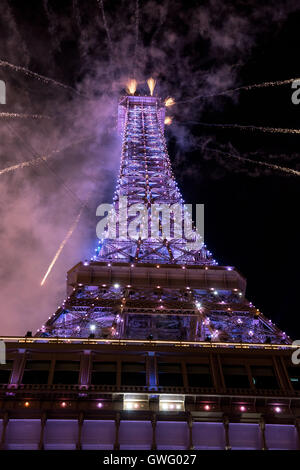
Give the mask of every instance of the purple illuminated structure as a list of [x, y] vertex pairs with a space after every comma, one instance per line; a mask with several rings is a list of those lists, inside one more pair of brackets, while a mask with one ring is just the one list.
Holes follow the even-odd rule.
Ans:
[[116, 222], [121, 211], [120, 200], [126, 197], [128, 212], [134, 204], [145, 208], [146, 236], [138, 236], [134, 239], [111, 238], [106, 230], [99, 243], [95, 257], [88, 263], [80, 263], [68, 272], [68, 297], [65, 302], [37, 334], [44, 336], [75, 337], [117, 338], [181, 340], [259, 343], [290, 343], [289, 339], [269, 320], [245, 298], [246, 280], [232, 267], [219, 267], [204, 244], [199, 250], [189, 249], [185, 236], [164, 238], [163, 227], [155, 238], [149, 229], [153, 204], [170, 207], [175, 204], [183, 208], [184, 203], [173, 174], [164, 136], [165, 105], [160, 98], [145, 96], [126, 96], [119, 101], [118, 130], [122, 138], [122, 147], [120, 173], [113, 201]]
[[[288, 337], [245, 298], [246, 281], [237, 270], [230, 266], [218, 266], [205, 246], [191, 250], [184, 236], [165, 238], [162, 223], [158, 235], [139, 236], [135, 239], [112, 238], [109, 231], [104, 231], [94, 259], [72, 267], [67, 276], [67, 297], [63, 304], [35, 336], [0, 338], [6, 342], [7, 363], [0, 366], [0, 449], [159, 449], [300, 449], [300, 368], [291, 362], [294, 347]], [[147, 208], [143, 222], [153, 216], [149, 211], [153, 204], [184, 204], [173, 176], [163, 134], [165, 107], [160, 98], [127, 96], [120, 100], [118, 128], [123, 140], [120, 174], [114, 198], [115, 219], [120, 226], [120, 201], [125, 195], [130, 209], [135, 203]]]

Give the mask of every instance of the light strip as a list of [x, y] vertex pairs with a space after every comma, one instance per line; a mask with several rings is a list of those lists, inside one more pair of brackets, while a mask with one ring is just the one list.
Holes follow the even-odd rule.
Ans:
[[235, 349], [250, 349], [254, 348], [263, 349], [298, 349], [299, 346], [291, 344], [275, 344], [253, 343], [216, 342], [206, 342], [202, 341], [197, 342], [189, 341], [172, 341], [164, 340], [124, 339], [84, 338], [69, 338], [47, 337], [49, 338], [41, 337], [31, 337], [9, 336], [0, 336], [0, 341], [9, 342], [32, 343], [55, 343], [90, 344], [125, 345], [123, 344], [132, 345], [170, 345], [182, 347], [193, 346], [204, 347], [206, 348], [231, 347]]

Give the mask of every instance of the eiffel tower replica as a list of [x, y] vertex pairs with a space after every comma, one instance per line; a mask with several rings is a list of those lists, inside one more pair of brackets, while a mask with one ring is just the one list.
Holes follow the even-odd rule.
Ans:
[[[187, 211], [173, 175], [164, 137], [165, 103], [160, 97], [128, 95], [120, 99], [118, 110], [118, 130], [122, 140], [120, 173], [112, 205], [100, 221], [99, 241], [94, 258], [79, 263], [67, 272], [67, 299], [33, 337], [30, 331], [23, 337], [0, 337], [6, 346], [6, 364], [0, 364], [0, 449], [128, 450], [241, 449], [300, 449], [300, 369], [294, 357], [297, 352], [289, 337], [268, 319], [245, 297], [246, 279], [232, 266], [219, 266], [203, 242], [202, 234], [193, 226], [191, 212]], [[169, 210], [170, 220], [166, 222], [165, 209]]]
[[[185, 236], [165, 238], [159, 217], [160, 228], [154, 238], [148, 229], [133, 239], [127, 236], [110, 238], [109, 230], [105, 232], [98, 246], [96, 256], [89, 262], [79, 263], [68, 272], [67, 283], [67, 298], [64, 303], [47, 322], [37, 334], [42, 336], [75, 337], [116, 338], [138, 339], [235, 342], [258, 343], [289, 343], [287, 336], [282, 332], [245, 298], [246, 281], [236, 269], [230, 266], [219, 266], [205, 246], [197, 250], [191, 248]], [[184, 207], [184, 202], [173, 174], [164, 136], [165, 104], [160, 98], [149, 96], [125, 96], [120, 101], [118, 111], [118, 129], [122, 139], [122, 147], [120, 173], [113, 201], [113, 208], [117, 225], [121, 208], [120, 200], [126, 198], [128, 213], [133, 206], [146, 208], [146, 218], [150, 220], [150, 207], [173, 206]]]

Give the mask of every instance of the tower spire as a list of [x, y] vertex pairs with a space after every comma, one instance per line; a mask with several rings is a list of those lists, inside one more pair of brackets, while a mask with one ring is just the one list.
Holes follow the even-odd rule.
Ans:
[[[118, 130], [122, 137], [122, 148], [120, 173], [114, 197], [113, 217], [111, 213], [111, 223], [117, 223], [121, 213], [120, 206], [121, 200], [126, 202], [129, 215], [128, 226], [133, 220], [135, 213], [134, 209], [140, 209], [140, 234], [128, 240], [128, 232], [124, 241], [120, 237], [110, 238], [108, 229], [103, 235], [97, 255], [97, 260], [125, 261], [168, 263], [183, 263], [207, 265], [212, 265], [216, 264], [206, 248], [199, 243], [199, 249], [191, 249], [189, 239], [183, 231], [170, 230], [169, 223], [161, 223], [158, 231], [153, 235], [155, 220], [162, 221], [163, 216], [161, 212], [169, 209], [169, 215], [173, 216], [171, 212], [179, 211], [179, 225], [186, 216], [191, 227], [192, 223], [191, 217], [186, 208], [174, 176], [167, 150], [164, 134], [165, 104], [160, 98], [145, 96], [126, 96], [119, 102], [118, 123]], [[200, 236], [195, 230], [191, 236], [200, 241]]]

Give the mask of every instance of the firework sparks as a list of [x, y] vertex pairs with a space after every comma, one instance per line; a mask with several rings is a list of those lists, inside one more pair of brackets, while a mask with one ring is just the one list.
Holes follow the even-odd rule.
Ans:
[[112, 45], [112, 42], [109, 29], [108, 26], [105, 13], [103, 2], [103, 0], [97, 0], [99, 6], [101, 10], [103, 22], [103, 24], [106, 32], [108, 47], [111, 54], [113, 49]]
[[139, 32], [139, 0], [136, 0], [135, 15], [135, 46], [134, 55], [133, 72], [133, 76], [135, 76], [136, 67], [137, 53], [138, 46]]
[[165, 125], [170, 125], [172, 122], [172, 118], [168, 116], [167, 116], [164, 121]]
[[205, 127], [212, 127], [229, 128], [245, 130], [256, 131], [260, 131], [266, 133], [281, 134], [279, 133], [288, 134], [300, 134], [300, 129], [288, 128], [275, 128], [271, 127], [255, 126], [249, 125], [227, 124], [223, 124], [209, 123], [190, 121], [191, 123], [198, 124]]
[[174, 105], [175, 104], [175, 100], [171, 97], [168, 97], [165, 101], [165, 105], [166, 107], [170, 107]]
[[147, 82], [150, 92], [150, 95], [153, 96], [154, 89], [156, 84], [156, 80], [152, 77], [148, 79]]
[[56, 253], [47, 270], [40, 284], [42, 287], [45, 283], [45, 282], [53, 268], [63, 249], [66, 244], [72, 235], [74, 231], [77, 226], [83, 211], [84, 207], [85, 206], [82, 206], [75, 220], [72, 224], [66, 236], [60, 245]]
[[32, 71], [26, 68], [21, 66], [17, 66], [6, 61], [4, 61], [0, 59], [0, 66], [10, 68], [17, 72], [21, 72], [28, 76], [29, 77], [34, 78], [46, 84], [51, 84], [55, 86], [60, 87], [73, 92], [80, 96], [84, 97], [86, 96], [82, 94], [72, 87], [64, 84], [53, 79], [39, 74]]
[[245, 157], [242, 157], [238, 155], [234, 155], [230, 153], [216, 149], [212, 149], [208, 148], [206, 150], [223, 154], [223, 155], [242, 161], [260, 165], [260, 166], [264, 166], [268, 168], [277, 170], [292, 175], [300, 176], [300, 171], [294, 170], [290, 168], [286, 167], [284, 167], [266, 162], [255, 160], [250, 159]]
[[130, 79], [127, 84], [126, 87], [127, 92], [132, 95], [134, 95], [137, 87], [137, 81], [134, 79]]
[[1, 170], [0, 171], [0, 175], [11, 172], [12, 171], [30, 166], [34, 165], [43, 161], [45, 161], [50, 157], [45, 156], [41, 156], [41, 157], [36, 158], [29, 161], [23, 162], [19, 164], [14, 165]]
[[0, 114], [0, 118], [16, 118], [25, 119], [29, 118], [38, 120], [39, 119], [53, 119], [49, 116], [45, 115], [33, 114], [29, 114], [13, 113], [1, 112]]
[[87, 136], [62, 148], [53, 150], [50, 154], [44, 156], [40, 156], [31, 160], [14, 165], [1, 170], [0, 171], [0, 176], [3, 174], [8, 173], [15, 170], [24, 168], [26, 167], [35, 165], [42, 162], [45, 162], [55, 154], [59, 153], [65, 150], [70, 147], [72, 147], [90, 138], [92, 136]]
[[231, 89], [225, 90], [217, 93], [205, 94], [198, 95], [192, 98], [178, 102], [179, 103], [184, 103], [193, 102], [194, 100], [201, 99], [225, 95], [233, 93], [244, 90], [247, 91], [254, 89], [272, 87], [287, 85], [297, 80], [300, 80], [299, 78], [290, 78], [290, 79], [274, 81], [265, 82], [257, 84], [247, 85], [238, 87]]
[[60, 52], [60, 45], [59, 36], [57, 32], [58, 30], [58, 26], [56, 16], [49, 4], [48, 0], [43, 0], [43, 5], [48, 21], [48, 29], [50, 36], [53, 50], [54, 52], [57, 48]]

